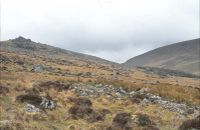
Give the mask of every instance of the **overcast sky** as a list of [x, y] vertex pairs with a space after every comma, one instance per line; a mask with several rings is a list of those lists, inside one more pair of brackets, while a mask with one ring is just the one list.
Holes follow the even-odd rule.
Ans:
[[135, 56], [161, 46], [177, 42], [192, 39], [199, 38], [199, 0], [1, 0], [1, 40], [12, 39], [21, 36], [32, 39], [34, 41], [51, 45], [74, 51], [94, 55], [109, 60], [121, 63]]

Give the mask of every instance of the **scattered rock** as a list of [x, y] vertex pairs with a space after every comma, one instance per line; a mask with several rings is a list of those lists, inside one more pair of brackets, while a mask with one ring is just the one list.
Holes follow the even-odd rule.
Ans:
[[120, 87], [115, 87], [111, 85], [104, 85], [100, 84], [96, 85], [85, 85], [75, 84], [71, 86], [70, 85], [70, 90], [71, 88], [73, 92], [74, 91], [77, 95], [81, 96], [98, 97], [102, 95], [102, 94], [106, 96], [107, 95], [111, 96], [115, 98], [120, 99], [125, 97], [128, 96], [127, 92]]
[[187, 114], [194, 114], [195, 110], [194, 112], [194, 109], [190, 108], [187, 110]]
[[171, 101], [166, 100], [162, 98], [159, 96], [148, 93], [145, 93], [141, 92], [141, 89], [137, 91], [133, 91], [130, 93], [128, 94], [130, 95], [129, 98], [133, 103], [139, 103], [143, 104], [154, 103], [159, 105], [166, 109], [168, 109], [168, 110], [182, 114], [191, 114], [195, 113], [195, 109], [196, 110], [198, 111], [200, 108], [197, 106], [187, 106], [186, 104], [182, 103], [178, 103]]
[[169, 110], [175, 112], [182, 114], [186, 114], [199, 113], [200, 107], [196, 106], [189, 106], [183, 103], [176, 103], [176, 102], [164, 99], [162, 97], [148, 93], [149, 89], [147, 88], [143, 88], [136, 90], [138, 91], [133, 91], [129, 93], [120, 87], [116, 87], [111, 85], [104, 85], [100, 84], [96, 85], [86, 85], [76, 84], [72, 84], [70, 87], [71, 90], [75, 92], [78, 96], [85, 96], [95, 98], [97, 98], [102, 95], [105, 95], [105, 97], [109, 97], [110, 100], [117, 99], [125, 99], [129, 98], [133, 103], [140, 103], [143, 105], [149, 104], [150, 103], [157, 104], [164, 108]]
[[101, 97], [99, 96], [103, 95], [109, 98], [109, 100], [121, 99], [125, 99], [129, 98], [133, 103], [139, 103], [143, 105], [149, 104], [150, 103], [157, 104], [164, 108], [169, 110], [175, 112], [182, 114], [186, 114], [197, 113], [200, 109], [200, 107], [196, 106], [189, 106], [183, 103], [178, 103], [164, 99], [162, 97], [148, 93], [146, 93], [150, 90], [147, 88], [138, 89], [137, 91], [133, 91], [129, 93], [124, 90], [120, 87], [115, 87], [111, 85], [104, 85], [100, 84], [96, 85], [88, 85], [76, 84], [72, 84], [69, 89], [76, 93], [79, 96], [85, 96], [95, 98]]
[[184, 122], [180, 125], [179, 130], [200, 130], [200, 115], [194, 119], [190, 120], [188, 120]]
[[44, 66], [42, 65], [36, 65], [35, 67], [34, 65], [32, 71], [35, 72], [40, 73], [44, 71]]
[[199, 76], [192, 74], [180, 71], [167, 69], [160, 68], [150, 67], [137, 67], [140, 69], [144, 72], [148, 74], [156, 74], [163, 77], [175, 76], [184, 77], [195, 78], [199, 78]]
[[131, 114], [129, 113], [119, 113], [114, 117], [113, 121], [112, 126], [109, 127], [108, 130], [132, 130], [131, 121]]

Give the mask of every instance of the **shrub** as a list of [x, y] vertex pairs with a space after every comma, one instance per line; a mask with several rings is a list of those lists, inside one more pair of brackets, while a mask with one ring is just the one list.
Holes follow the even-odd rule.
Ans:
[[119, 113], [114, 117], [112, 125], [107, 129], [109, 130], [132, 130], [131, 121], [131, 114], [129, 113]]
[[159, 128], [157, 128], [157, 127], [153, 125], [150, 125], [145, 127], [141, 130], [159, 130]]
[[154, 125], [156, 124], [152, 121], [151, 121], [149, 116], [145, 114], [138, 114], [137, 119], [138, 117], [138, 124], [142, 126], [153, 125]]
[[5, 94], [9, 92], [9, 89], [1, 84], [0, 85], [0, 94]]
[[100, 113], [95, 111], [91, 108], [92, 104], [92, 103], [89, 99], [85, 98], [69, 98], [69, 101], [73, 102], [74, 104], [68, 111], [68, 112], [71, 116], [73, 119], [77, 119], [79, 118], [87, 120], [89, 122], [93, 122], [102, 121], [104, 119], [104, 115]]
[[189, 129], [193, 130], [191, 129], [198, 130], [200, 129], [200, 114], [197, 118], [190, 120], [188, 120], [184, 122], [180, 125], [179, 130], [191, 130]]
[[69, 97], [68, 99], [69, 101], [74, 103], [75, 105], [88, 106], [88, 107], [92, 106], [92, 102], [87, 98], [82, 98], [84, 97], [77, 98]]
[[87, 120], [88, 122], [92, 122], [101, 121], [103, 120], [103, 116], [95, 111], [91, 108], [87, 106], [80, 105], [78, 106], [79, 105], [75, 105], [71, 107], [68, 111], [68, 112], [71, 116], [73, 119], [77, 119], [79, 118]]

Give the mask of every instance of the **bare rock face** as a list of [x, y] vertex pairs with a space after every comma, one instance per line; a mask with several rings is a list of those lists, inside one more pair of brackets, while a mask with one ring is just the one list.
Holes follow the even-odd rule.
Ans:
[[13, 44], [17, 47], [29, 50], [36, 50], [37, 49], [36, 45], [32, 44], [32, 41], [30, 39], [26, 39], [20, 36], [18, 38], [11, 40]]
[[132, 130], [131, 121], [131, 114], [129, 113], [119, 113], [114, 117], [112, 125], [107, 129], [109, 130]]

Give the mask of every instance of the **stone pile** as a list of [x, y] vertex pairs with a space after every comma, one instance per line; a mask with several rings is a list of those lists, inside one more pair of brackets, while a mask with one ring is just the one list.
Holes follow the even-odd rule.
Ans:
[[124, 97], [127, 96], [128, 93], [125, 91], [120, 87], [115, 87], [111, 85], [101, 85], [103, 84], [95, 85], [84, 85], [76, 84], [74, 85], [73, 85], [69, 88], [73, 91], [78, 95], [81, 96], [98, 97], [101, 95], [106, 95], [114, 98], [118, 98], [119, 99]]
[[189, 106], [183, 103], [178, 103], [161, 98], [163, 97], [158, 96], [148, 93], [132, 92], [131, 93], [132, 95], [131, 96], [138, 94], [141, 95], [145, 95], [145, 97], [142, 102], [143, 103], [154, 103], [159, 105], [166, 109], [171, 110], [169, 111], [177, 112], [181, 114], [192, 114], [196, 112], [197, 112], [197, 114], [200, 109], [200, 107], [196, 106]]
[[130, 92], [129, 93], [122, 89], [122, 87], [115, 87], [111, 85], [101, 85], [103, 84], [95, 85], [86, 85], [74, 84], [70, 86], [70, 89], [75, 92], [78, 96], [99, 97], [101, 95], [105, 95], [110, 97], [114, 99], [132, 99], [133, 97], [137, 100], [138, 98], [138, 102], [136, 103], [146, 104], [150, 103], [157, 104], [163, 107], [164, 108], [174, 112], [177, 112], [181, 114], [188, 114], [199, 113], [200, 107], [198, 106], [189, 106], [183, 103], [178, 103], [171, 101], [170, 101], [159, 96], [148, 93], [148, 89], [144, 88], [138, 91], [134, 91]]

